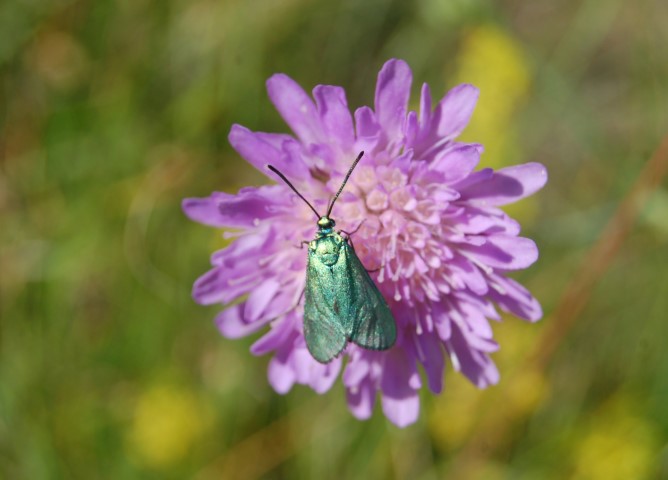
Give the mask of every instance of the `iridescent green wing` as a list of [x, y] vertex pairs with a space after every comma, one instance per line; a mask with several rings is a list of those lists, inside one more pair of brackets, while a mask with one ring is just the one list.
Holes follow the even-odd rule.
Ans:
[[350, 341], [366, 349], [379, 350], [386, 350], [393, 346], [396, 340], [396, 323], [391, 311], [382, 295], [350, 245], [346, 242], [342, 248], [341, 257], [346, 257], [347, 276], [350, 287], [350, 316], [353, 320], [352, 327], [348, 333]]
[[[346, 298], [347, 285], [345, 280], [342, 276], [343, 268], [330, 268], [322, 264], [316, 257], [316, 253], [309, 250], [306, 278], [304, 312], [304, 335], [309, 352], [318, 361], [322, 363], [328, 363], [339, 355], [346, 346], [348, 336], [345, 328], [341, 321], [341, 312], [348, 310]], [[339, 263], [343, 260], [339, 257]]]

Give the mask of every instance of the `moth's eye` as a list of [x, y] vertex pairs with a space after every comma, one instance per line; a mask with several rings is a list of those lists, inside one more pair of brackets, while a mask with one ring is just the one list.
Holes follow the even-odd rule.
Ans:
[[333, 227], [334, 226], [334, 222], [330, 219], [326, 217], [321, 217], [318, 221], [317, 223], [319, 227], [325, 229], [329, 229]]

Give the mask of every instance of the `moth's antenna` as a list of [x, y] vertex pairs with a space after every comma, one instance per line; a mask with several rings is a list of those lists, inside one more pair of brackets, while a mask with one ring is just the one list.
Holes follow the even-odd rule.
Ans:
[[348, 171], [340, 187], [328, 208], [326, 217], [329, 218], [335, 202], [338, 198], [342, 191], [352, 172], [364, 154], [364, 151], [361, 151], [352, 165]]
[[281, 172], [271, 165], [267, 165], [268, 168], [275, 173], [295, 192], [311, 209], [316, 215], [319, 220], [321, 217], [319, 213], [316, 210], [294, 186], [290, 182]]

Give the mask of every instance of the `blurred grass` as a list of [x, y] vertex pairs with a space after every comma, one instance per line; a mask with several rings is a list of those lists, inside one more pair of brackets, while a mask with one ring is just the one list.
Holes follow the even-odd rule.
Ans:
[[[93, 478], [436, 478], [459, 474], [459, 478], [668, 478], [668, 368], [664, 346], [668, 333], [668, 201], [665, 179], [642, 203], [640, 215], [605, 270], [591, 285], [591, 297], [544, 366], [527, 362], [527, 356], [548, 331], [562, 295], [591, 258], [588, 253], [668, 129], [668, 5], [659, 0], [533, 2], [469, 0], [369, 1], [137, 1], [11, 0], [0, 5], [0, 477], [10, 479]], [[538, 196], [510, 208], [541, 247], [541, 260], [519, 277], [544, 304], [546, 319], [532, 326], [511, 318], [494, 327], [503, 349], [495, 356], [503, 376], [501, 384], [481, 393], [448, 369], [445, 392], [438, 398], [425, 393], [420, 423], [401, 432], [377, 414], [368, 422], [357, 422], [347, 413], [341, 385], [322, 397], [300, 387], [283, 397], [274, 393], [266, 383], [266, 358], [253, 358], [247, 351], [253, 339], [232, 342], [219, 338], [211, 321], [217, 309], [195, 306], [189, 296], [192, 281], [207, 267], [209, 252], [222, 244], [218, 234], [183, 218], [179, 199], [266, 181], [227, 146], [226, 133], [234, 121], [263, 131], [287, 131], [264, 93], [264, 79], [281, 70], [309, 88], [320, 82], [345, 86], [352, 107], [371, 102], [377, 69], [392, 55], [409, 61], [417, 84], [428, 80], [435, 95], [460, 81], [480, 85], [482, 99], [465, 138], [486, 144], [483, 164], [494, 167], [533, 160], [547, 164], [551, 182]]]

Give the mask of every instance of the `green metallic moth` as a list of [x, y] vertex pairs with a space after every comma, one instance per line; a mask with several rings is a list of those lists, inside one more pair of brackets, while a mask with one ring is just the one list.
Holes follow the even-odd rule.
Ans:
[[308, 257], [304, 301], [304, 335], [308, 349], [315, 360], [322, 363], [328, 363], [341, 354], [349, 342], [371, 350], [386, 350], [394, 345], [396, 338], [396, 324], [392, 313], [385, 300], [356, 254], [349, 238], [340, 235], [347, 232], [334, 230], [335, 222], [330, 217], [334, 205], [354, 169], [363, 156], [361, 152], [347, 173], [340, 187], [329, 206], [325, 216], [321, 216], [276, 167], [267, 166], [275, 173], [308, 205], [318, 218], [317, 224], [318, 228], [315, 239], [308, 243]]

